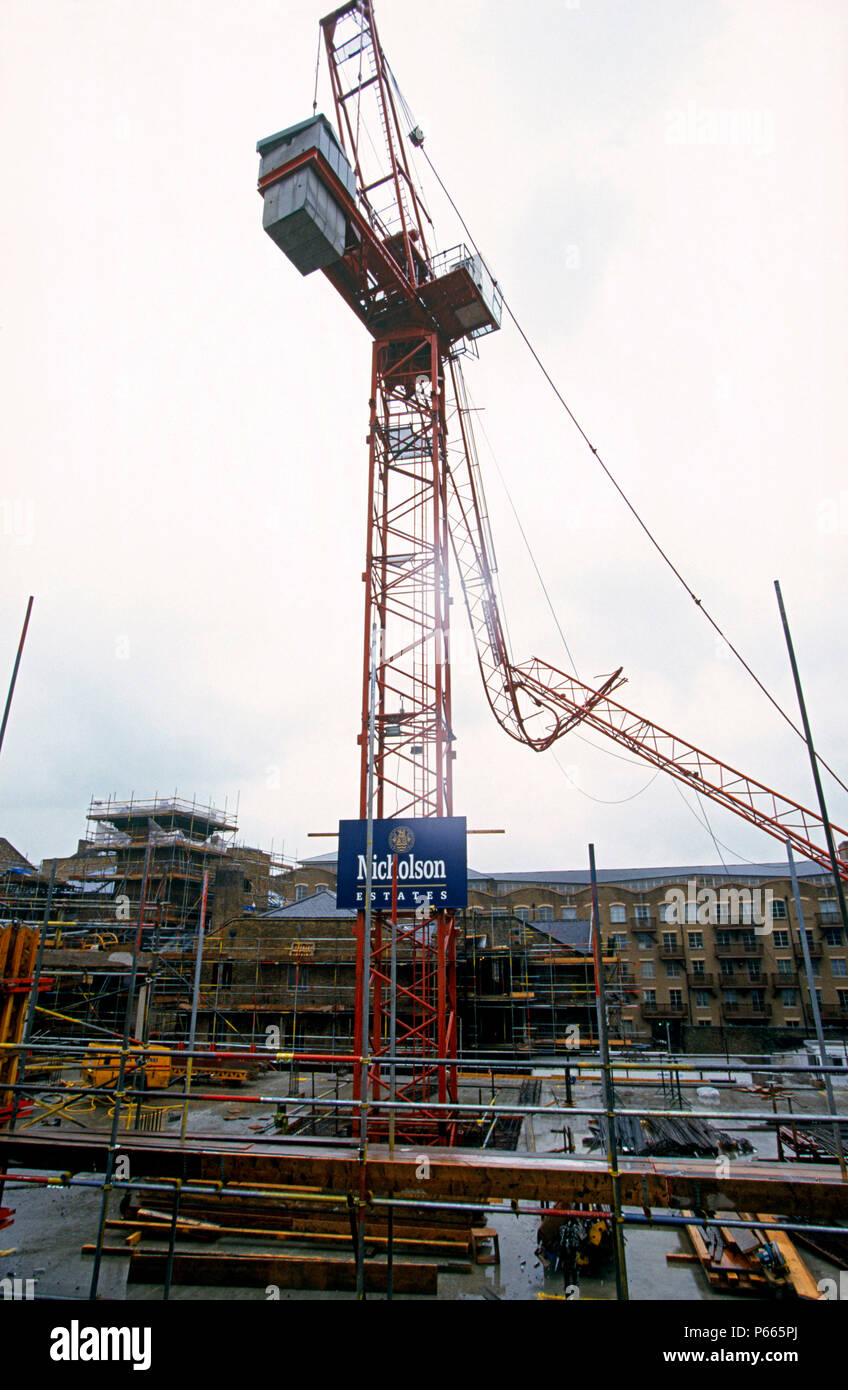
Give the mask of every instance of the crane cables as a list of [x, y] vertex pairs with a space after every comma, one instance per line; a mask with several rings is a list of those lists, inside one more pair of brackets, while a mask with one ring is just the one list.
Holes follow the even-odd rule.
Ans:
[[[617, 480], [556, 384], [517, 318], [506, 298], [502, 296], [503, 306], [552, 391], [604, 473], [654, 548], [716, 633], [769, 701], [794, 732], [806, 743], [806, 739], [802, 731], [769, 690], [737, 648], [730, 640], [672, 560]], [[419, 149], [463, 228], [476, 254], [486, 262], [465, 220], [422, 144], [417, 144]], [[820, 754], [816, 753], [816, 759], [844, 791], [848, 792], [848, 786]]]

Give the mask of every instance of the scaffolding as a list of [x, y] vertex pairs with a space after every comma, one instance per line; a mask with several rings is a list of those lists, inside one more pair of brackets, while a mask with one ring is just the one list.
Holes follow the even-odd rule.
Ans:
[[[759, 1230], [757, 1218], [721, 1219], [708, 1215], [710, 1196], [723, 1188], [743, 1212], [780, 1211], [782, 1233], [802, 1227], [819, 1240], [841, 1231], [845, 1174], [841, 1121], [833, 1103], [815, 1114], [777, 1104], [745, 1115], [781, 1134], [834, 1133], [813, 1161], [782, 1162], [755, 1164], [736, 1158], [729, 1179], [703, 1160], [574, 1157], [572, 1127], [589, 1119], [613, 1136], [619, 1124], [680, 1115], [686, 1089], [710, 1079], [720, 1099], [698, 1112], [701, 1121], [735, 1118], [720, 1094], [737, 1083], [729, 1065], [634, 1049], [621, 1034], [621, 1007], [627, 988], [617, 955], [590, 944], [569, 945], [518, 917], [463, 915], [459, 937], [461, 1035], [457, 1058], [460, 1094], [428, 1105], [453, 1125], [462, 1152], [429, 1148], [427, 1197], [410, 1198], [410, 1152], [384, 1139], [387, 1123], [406, 1103], [389, 1093], [363, 1097], [354, 1082], [356, 1067], [372, 1067], [377, 1057], [354, 1048], [356, 965], [352, 921], [308, 924], [291, 917], [226, 917], [205, 931], [204, 897], [195, 931], [152, 936], [143, 895], [134, 920], [96, 942], [53, 928], [52, 881], [45, 897], [39, 954], [26, 978], [25, 1024], [0, 1042], [9, 1124], [0, 1134], [0, 1180], [24, 1187], [88, 1187], [101, 1195], [93, 1243], [90, 1297], [98, 1297], [102, 1260], [116, 1251], [115, 1232], [159, 1243], [130, 1254], [138, 1278], [161, 1280], [164, 1298], [178, 1280], [278, 1278], [375, 1293], [438, 1293], [438, 1255], [496, 1249], [499, 1212], [604, 1222], [617, 1236], [619, 1298], [628, 1297], [622, 1235], [626, 1227], [682, 1224], [667, 1208], [682, 1201], [699, 1211], [698, 1231], [720, 1226]], [[191, 1242], [199, 1222], [227, 1244], [227, 1231], [258, 1244], [277, 1240], [296, 1248], [269, 1265], [270, 1254], [227, 1248], [215, 1256], [199, 1256]], [[210, 1108], [236, 1097], [248, 1134], [231, 1141], [205, 1128]], [[537, 1153], [531, 1136], [534, 1118], [563, 1133], [562, 1150]], [[659, 1104], [628, 1108], [615, 1091], [640, 1084], [662, 1093]], [[403, 1078], [411, 1058], [385, 1041], [378, 1060]], [[779, 1066], [780, 1075], [840, 1072], [815, 1058], [813, 1066]], [[412, 963], [401, 946], [396, 966], [399, 1002]], [[363, 1156], [354, 1131], [366, 1116], [371, 1138]], [[132, 1177], [124, 1177], [119, 1157], [130, 1156]], [[517, 1149], [523, 1127], [530, 1136], [524, 1152]]]

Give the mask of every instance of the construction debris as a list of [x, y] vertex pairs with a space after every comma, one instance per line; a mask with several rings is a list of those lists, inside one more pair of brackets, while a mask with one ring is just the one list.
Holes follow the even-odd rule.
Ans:
[[[721, 1226], [703, 1227], [693, 1223], [686, 1226], [686, 1233], [711, 1287], [722, 1293], [793, 1297], [817, 1302], [821, 1297], [818, 1287], [786, 1231], [774, 1229], [775, 1217], [769, 1214], [756, 1217], [739, 1214], [743, 1221], [763, 1221], [764, 1228]], [[667, 1256], [668, 1262], [677, 1262], [685, 1257], [675, 1252]]]

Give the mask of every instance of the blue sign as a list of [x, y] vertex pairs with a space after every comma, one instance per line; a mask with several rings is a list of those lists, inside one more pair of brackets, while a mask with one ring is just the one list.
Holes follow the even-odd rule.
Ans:
[[[465, 907], [467, 903], [467, 830], [465, 817], [431, 817], [406, 819], [377, 819], [373, 821], [372, 886], [372, 908], [379, 910], [392, 909], [393, 862], [397, 861], [397, 905], [399, 911], [409, 912], [429, 905], [436, 909]], [[336, 898], [337, 907], [363, 909], [366, 905], [367, 858], [366, 853], [367, 820], [342, 820], [339, 824], [339, 839]]]

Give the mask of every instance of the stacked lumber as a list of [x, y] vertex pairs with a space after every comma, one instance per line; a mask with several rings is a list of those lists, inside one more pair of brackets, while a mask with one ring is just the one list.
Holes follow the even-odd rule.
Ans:
[[[313, 1290], [350, 1290], [356, 1288], [356, 1265], [351, 1210], [344, 1199], [327, 1198], [312, 1188], [258, 1196], [231, 1189], [217, 1197], [183, 1193], [175, 1222], [169, 1193], [127, 1194], [119, 1217], [105, 1223], [111, 1238], [123, 1239], [123, 1244], [106, 1246], [104, 1253], [130, 1256], [129, 1282], [159, 1282], [165, 1277], [170, 1240], [174, 1235], [173, 1283], [267, 1286]], [[436, 1295], [438, 1272], [469, 1273], [475, 1213], [410, 1206], [394, 1213], [391, 1238], [393, 1288], [396, 1293]], [[386, 1291], [389, 1216], [384, 1208], [370, 1208], [363, 1219], [367, 1290]], [[94, 1254], [95, 1246], [83, 1246], [83, 1254]]]

